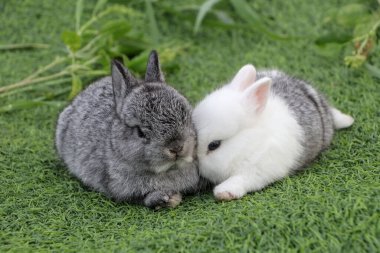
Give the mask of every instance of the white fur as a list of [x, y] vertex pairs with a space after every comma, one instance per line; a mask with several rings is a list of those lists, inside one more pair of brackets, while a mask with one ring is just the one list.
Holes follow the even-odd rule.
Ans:
[[248, 64], [244, 66], [243, 66], [235, 76], [229, 85], [230, 86], [241, 91], [245, 90], [248, 86], [255, 82], [256, 76], [256, 71], [253, 65], [249, 64]]
[[337, 129], [346, 128], [350, 126], [354, 123], [354, 119], [350, 116], [346, 114], [343, 113], [337, 109], [332, 107], [331, 110], [332, 115], [335, 129]]
[[[267, 79], [257, 82], [243, 92], [235, 86], [227, 85], [211, 94], [198, 104], [193, 113], [193, 118], [198, 134], [198, 154], [201, 175], [218, 185], [214, 189], [215, 198], [226, 200], [240, 198], [248, 192], [259, 190], [271, 183], [288, 175], [295, 166], [298, 158], [302, 151], [301, 141], [303, 133], [301, 128], [283, 100], [268, 93], [262, 103], [265, 103], [262, 110], [257, 110], [260, 99], [254, 100], [262, 93], [257, 93], [260, 85], [270, 85]], [[208, 151], [208, 144], [215, 140], [222, 140], [220, 147], [213, 151]], [[255, 92], [256, 96], [247, 96], [247, 92]]]

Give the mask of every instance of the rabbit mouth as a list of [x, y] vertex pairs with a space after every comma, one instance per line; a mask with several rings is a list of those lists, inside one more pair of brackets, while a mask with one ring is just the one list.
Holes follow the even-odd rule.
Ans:
[[194, 161], [192, 160], [194, 160], [192, 156], [185, 156], [187, 157], [183, 157], [177, 161], [180, 163], [185, 162], [190, 163]]
[[165, 172], [172, 169], [177, 169], [182, 167], [186, 164], [192, 163], [194, 160], [195, 159], [191, 156], [185, 156], [187, 157], [182, 157], [177, 159], [174, 161], [169, 161], [169, 162], [154, 166], [153, 169], [154, 172], [157, 173]]

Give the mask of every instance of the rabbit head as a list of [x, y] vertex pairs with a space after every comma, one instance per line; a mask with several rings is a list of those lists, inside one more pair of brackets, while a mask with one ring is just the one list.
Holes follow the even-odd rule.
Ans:
[[246, 145], [255, 146], [255, 137], [247, 135], [247, 129], [252, 135], [252, 129], [259, 124], [261, 116], [265, 108], [271, 85], [271, 79], [266, 77], [256, 81], [256, 69], [251, 65], [246, 65], [240, 69], [231, 82], [207, 96], [204, 100], [199, 103], [194, 110], [193, 117], [198, 136], [198, 156], [201, 175], [205, 177], [214, 183], [218, 183], [228, 178], [231, 172], [234, 168], [234, 163], [238, 160], [244, 159]]
[[195, 144], [195, 130], [191, 118], [192, 108], [188, 101], [174, 89], [166, 84], [162, 73], [161, 72], [157, 53], [153, 50], [149, 57], [144, 81], [138, 80], [132, 76], [130, 72], [118, 61], [113, 61], [112, 68], [112, 81], [114, 96], [116, 113], [120, 122], [115, 128], [115, 140], [117, 149], [122, 153], [122, 157], [129, 159], [144, 165], [143, 167], [155, 173], [166, 171], [174, 165], [193, 161]]

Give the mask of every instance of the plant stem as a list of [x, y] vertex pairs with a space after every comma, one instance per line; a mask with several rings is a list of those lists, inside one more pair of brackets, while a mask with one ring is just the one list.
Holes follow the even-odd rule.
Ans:
[[48, 81], [54, 79], [58, 77], [64, 76], [69, 74], [70, 73], [65, 70], [62, 71], [48, 76], [33, 79], [29, 80], [30, 79], [25, 79], [22, 81], [9, 85], [5, 86], [0, 88], [0, 93], [3, 93], [17, 88], [40, 82]]
[[83, 25], [82, 25], [77, 33], [80, 35], [89, 27], [95, 22], [104, 16], [105, 16], [111, 13], [118, 13], [125, 14], [127, 13], [132, 14], [136, 14], [135, 12], [127, 7], [123, 6], [116, 5], [114, 6], [108, 7], [108, 8], [94, 16], [93, 15], [89, 21], [88, 21]]
[[366, 45], [367, 45], [369, 38], [369, 36], [367, 36], [363, 42], [361, 44], [357, 52], [358, 55], [362, 55], [362, 52]]
[[7, 96], [16, 94], [22, 92], [28, 91], [32, 89], [36, 90], [45, 88], [51, 86], [60, 84], [71, 81], [70, 80], [70, 78], [63, 78], [55, 80], [54, 80], [43, 82], [45, 83], [37, 84], [31, 88], [31, 86], [27, 87], [20, 88], [15, 90], [9, 91], [6, 93], [0, 94], [0, 98]]
[[36, 77], [42, 73], [61, 63], [65, 61], [66, 59], [61, 57], [57, 57], [54, 61], [47, 65], [39, 69], [31, 75], [25, 78], [23, 81], [26, 80], [30, 80]]
[[362, 40], [370, 36], [372, 34], [370, 33], [375, 33], [378, 28], [380, 25], [380, 21], [378, 21], [378, 22], [374, 24], [374, 25], [370, 30], [369, 32], [363, 35], [353, 38], [352, 42], [353, 41], [357, 41]]
[[80, 28], [78, 31], [78, 35], [80, 35], [89, 27], [95, 22], [102, 17], [113, 11], [113, 9], [111, 8], [109, 8], [104, 11], [100, 13], [95, 16], [94, 16], [81, 27]]
[[92, 39], [83, 47], [78, 51], [75, 53], [78, 55], [82, 54], [86, 51], [90, 49], [91, 49], [91, 48], [98, 40], [102, 38], [102, 35], [98, 35]]
[[0, 50], [9, 50], [26, 49], [44, 49], [49, 47], [49, 45], [48, 44], [34, 43], [22, 43], [20, 44], [16, 44], [0, 45]]
[[106, 71], [102, 70], [95, 70], [93, 71], [88, 71], [82, 75], [84, 75], [89, 77], [94, 76], [101, 76], [109, 74]]

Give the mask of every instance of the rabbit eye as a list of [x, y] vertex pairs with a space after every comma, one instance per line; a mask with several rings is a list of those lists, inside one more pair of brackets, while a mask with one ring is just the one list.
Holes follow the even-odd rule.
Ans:
[[139, 126], [137, 126], [136, 129], [137, 129], [137, 133], [140, 138], [146, 138], [146, 135], [144, 134]]
[[218, 149], [221, 144], [221, 140], [217, 140], [215, 141], [211, 141], [213, 142], [209, 143], [208, 148], [209, 151], [212, 151]]

